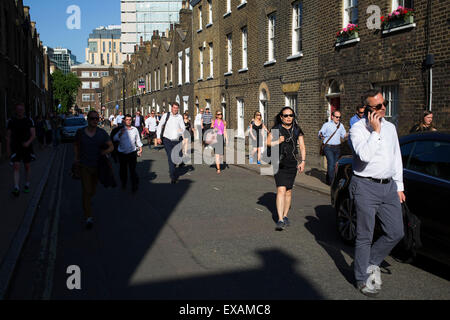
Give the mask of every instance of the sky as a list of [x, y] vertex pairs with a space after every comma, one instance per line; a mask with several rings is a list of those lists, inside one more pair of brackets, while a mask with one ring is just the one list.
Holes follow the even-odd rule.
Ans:
[[[121, 25], [120, 6], [120, 0], [23, 0], [24, 5], [29, 6], [30, 10], [31, 20], [36, 22], [36, 27], [44, 46], [48, 46], [53, 48], [58, 47], [69, 48], [77, 58], [77, 62], [85, 63], [85, 49], [87, 46], [88, 37], [92, 30], [100, 26], [117, 25]], [[76, 21], [72, 18], [74, 16], [73, 11], [66, 13], [68, 8], [72, 6], [78, 6], [80, 10], [80, 22], [79, 29], [77, 29]], [[68, 19], [70, 24], [76, 27], [75, 29], [68, 29], [67, 24]]]

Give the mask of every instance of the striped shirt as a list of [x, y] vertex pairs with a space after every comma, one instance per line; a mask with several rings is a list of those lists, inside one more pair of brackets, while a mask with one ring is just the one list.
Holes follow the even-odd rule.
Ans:
[[207, 113], [205, 112], [202, 117], [203, 123], [204, 124], [211, 124], [213, 116], [213, 114], [209, 112], [210, 113]]

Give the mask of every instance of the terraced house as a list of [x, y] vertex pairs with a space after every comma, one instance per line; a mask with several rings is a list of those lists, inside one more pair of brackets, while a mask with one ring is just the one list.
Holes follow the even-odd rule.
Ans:
[[[349, 119], [355, 114], [355, 108], [361, 104], [361, 94], [371, 87], [381, 87], [388, 102], [386, 118], [397, 126], [400, 135], [406, 134], [426, 108], [435, 113], [435, 125], [441, 129], [449, 128], [449, 93], [450, 81], [446, 74], [449, 69], [450, 47], [448, 37], [448, 24], [449, 6], [438, 0], [340, 0], [336, 1], [290, 0], [192, 0], [189, 27], [185, 19], [184, 29], [191, 38], [189, 48], [190, 59], [182, 61], [192, 68], [189, 82], [192, 87], [188, 104], [195, 107], [189, 111], [195, 116], [199, 107], [210, 107], [213, 111], [222, 110], [230, 128], [236, 129], [237, 138], [245, 138], [247, 128], [256, 111], [261, 111], [266, 124], [270, 126], [281, 107], [289, 105], [295, 110], [305, 135], [308, 162], [312, 165], [324, 165], [324, 158], [319, 156], [318, 131], [334, 110], [341, 110], [343, 124], [349, 130]], [[163, 48], [155, 37], [146, 56], [138, 47], [129, 67], [138, 71], [145, 70], [138, 62], [145, 56], [152, 65], [152, 81], [163, 88], [151, 92], [150, 106], [161, 107], [171, 99], [170, 94], [165, 95], [166, 65], [170, 66], [170, 58], [164, 59], [152, 52]], [[137, 89], [138, 77], [133, 76], [126, 82]], [[180, 62], [174, 65], [174, 78], [179, 77]], [[161, 43], [167, 43], [167, 39], [160, 37]], [[186, 57], [186, 48], [182, 55]]]
[[31, 21], [30, 8], [23, 5], [23, 0], [2, 0], [0, 4], [0, 140], [3, 150], [5, 145], [6, 125], [7, 119], [11, 117], [15, 103], [24, 102], [28, 115], [33, 117], [53, 110], [53, 101], [51, 83], [49, 79], [50, 73], [50, 60], [45, 52], [36, 27], [36, 22]]
[[124, 71], [114, 76], [104, 89], [105, 105], [109, 112], [123, 111], [127, 113], [133, 113], [139, 109], [145, 115], [152, 109], [159, 112], [169, 111], [169, 103], [176, 101], [181, 105], [180, 111], [188, 111], [194, 117], [193, 90], [191, 56], [191, 12], [186, 1], [180, 11], [180, 21], [162, 33], [154, 31], [151, 41], [145, 41], [141, 38], [140, 45], [135, 45], [135, 52], [129, 61], [124, 62]]

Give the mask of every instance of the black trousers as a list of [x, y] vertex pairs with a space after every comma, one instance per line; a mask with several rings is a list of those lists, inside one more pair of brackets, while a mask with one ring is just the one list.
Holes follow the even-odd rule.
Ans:
[[120, 177], [122, 185], [122, 186], [126, 186], [128, 178], [128, 171], [130, 172], [130, 176], [133, 188], [136, 188], [138, 184], [138, 177], [136, 172], [137, 158], [137, 152], [133, 152], [128, 154], [121, 153], [119, 152], [120, 173]]

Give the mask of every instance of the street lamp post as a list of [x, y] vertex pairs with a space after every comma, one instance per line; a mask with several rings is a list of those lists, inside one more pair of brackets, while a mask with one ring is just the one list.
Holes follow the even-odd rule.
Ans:
[[125, 79], [126, 75], [124, 71], [122, 75], [123, 81], [123, 112], [124, 116], [126, 114], [125, 101]]

